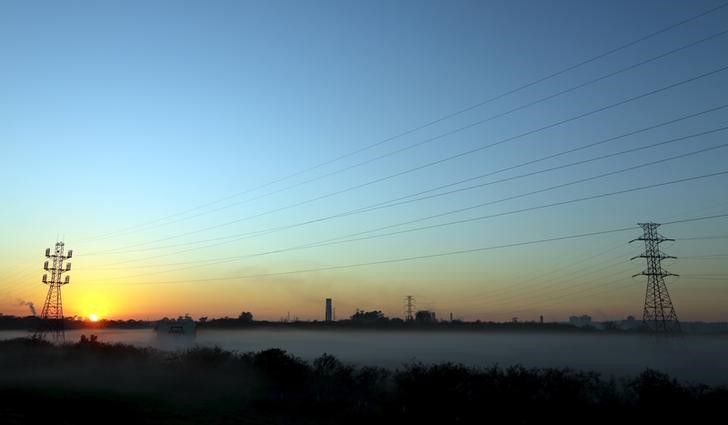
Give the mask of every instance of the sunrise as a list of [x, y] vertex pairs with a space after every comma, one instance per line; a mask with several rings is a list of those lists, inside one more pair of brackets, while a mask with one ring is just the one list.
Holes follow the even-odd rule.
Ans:
[[[0, 1], [0, 175], [2, 182], [0, 277], [0, 424], [102, 422], [96, 411], [127, 423], [483, 423], [611, 423], [628, 420], [707, 422], [726, 401], [728, 338], [728, 3], [717, 0], [676, 1], [283, 0], [267, 1], [6, 1]], [[65, 416], [70, 405], [88, 407], [88, 417]]]

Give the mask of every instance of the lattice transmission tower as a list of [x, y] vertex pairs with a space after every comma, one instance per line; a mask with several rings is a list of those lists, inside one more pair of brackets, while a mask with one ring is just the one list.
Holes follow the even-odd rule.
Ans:
[[405, 318], [406, 321], [412, 321], [414, 320], [415, 302], [414, 296], [409, 295], [407, 296], [406, 296], [404, 300], [405, 300], [404, 308]]
[[661, 265], [662, 259], [677, 258], [664, 254], [660, 249], [659, 244], [666, 241], [675, 241], [658, 234], [657, 229], [661, 224], [649, 222], [651, 223], [637, 223], [643, 230], [643, 236], [629, 242], [640, 241], [645, 241], [645, 252], [630, 259], [641, 258], [646, 258], [647, 268], [642, 272], [634, 275], [634, 277], [643, 275], [647, 276], [647, 285], [643, 313], [643, 322], [651, 331], [659, 333], [680, 332], [680, 325], [665, 282], [665, 276], [678, 276], [663, 269]]
[[56, 242], [54, 251], [52, 253], [50, 248], [46, 248], [45, 255], [47, 259], [44, 264], [44, 270], [50, 272], [50, 280], [47, 272], [43, 275], [42, 282], [48, 285], [48, 290], [44, 305], [41, 314], [41, 324], [36, 336], [43, 339], [48, 333], [57, 341], [61, 342], [65, 341], [63, 308], [62, 303], [61, 287], [70, 282], [70, 276], [66, 275], [64, 280], [63, 274], [70, 271], [72, 263], [64, 262], [72, 258], [73, 249], [64, 254], [64, 243], [62, 242]]

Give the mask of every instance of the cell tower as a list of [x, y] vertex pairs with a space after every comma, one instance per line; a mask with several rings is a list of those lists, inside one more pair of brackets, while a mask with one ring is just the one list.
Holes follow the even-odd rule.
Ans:
[[51, 254], [51, 248], [46, 248], [45, 255], [47, 259], [44, 264], [44, 270], [50, 272], [50, 280], [47, 273], [42, 276], [42, 283], [49, 285], [47, 296], [41, 314], [41, 326], [35, 336], [42, 338], [48, 333], [57, 341], [63, 342], [65, 339], [61, 290], [61, 286], [68, 284], [70, 280], [70, 276], [66, 275], [64, 280], [62, 274], [71, 271], [71, 263], [66, 263], [64, 267], [64, 261], [72, 259], [73, 249], [64, 254], [64, 243], [62, 242], [56, 242], [54, 251]]
[[405, 297], [404, 311], [405, 315], [405, 319], [406, 321], [410, 321], [414, 320], [414, 316], [415, 306], [414, 302], [415, 300], [413, 296], [409, 295]]
[[665, 283], [665, 276], [679, 276], [668, 272], [661, 267], [661, 260], [677, 257], [667, 255], [660, 251], [659, 244], [665, 241], [674, 241], [674, 239], [668, 239], [657, 233], [657, 229], [661, 224], [649, 222], [651, 223], [638, 223], [644, 233], [642, 237], [635, 239], [629, 242], [640, 241], [645, 241], [645, 252], [630, 259], [645, 258], [647, 263], [647, 269], [633, 276], [634, 277], [643, 275], [647, 276], [647, 284], [643, 315], [643, 322], [651, 331], [659, 333], [680, 332], [680, 325]]

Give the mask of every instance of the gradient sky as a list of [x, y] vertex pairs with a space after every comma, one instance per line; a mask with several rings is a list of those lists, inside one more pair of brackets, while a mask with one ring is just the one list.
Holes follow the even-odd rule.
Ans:
[[[644, 264], [628, 261], [644, 247], [626, 242], [641, 234], [636, 222], [664, 222], [728, 212], [728, 174], [592, 200], [385, 237], [256, 256], [252, 255], [320, 242], [517, 195], [703, 149], [712, 150], [549, 191], [381, 231], [388, 232], [494, 214], [728, 170], [726, 130], [613, 157], [416, 202], [260, 234], [254, 232], [312, 220], [398, 198], [728, 104], [728, 70], [452, 160], [338, 194], [333, 193], [552, 124], [728, 66], [728, 24], [728, 6], [542, 82], [369, 149], [364, 148], [527, 84], [721, 5], [720, 1], [502, 1], [410, 1], [173, 1], [63, 2], [7, 1], [0, 3], [0, 196], [0, 313], [26, 314], [25, 300], [41, 308], [47, 287], [41, 283], [44, 249], [62, 238], [75, 251], [71, 284], [63, 288], [66, 315], [149, 319], [184, 314], [217, 317], [251, 310], [257, 318], [276, 320], [288, 314], [307, 319], [322, 319], [324, 297], [333, 297], [339, 318], [357, 309], [379, 309], [389, 316], [401, 316], [404, 295], [415, 295], [418, 307], [469, 320], [564, 319], [573, 314], [591, 314], [597, 321], [641, 315], [645, 279], [631, 278]], [[662, 226], [662, 233], [677, 240], [663, 244], [664, 251], [681, 258], [665, 262], [665, 268], [682, 276], [667, 280], [678, 313], [682, 320], [728, 320], [728, 218]], [[489, 182], [728, 126], [728, 107], [611, 142], [453, 187]], [[277, 274], [530, 241], [631, 226], [633, 231], [420, 260], [301, 273]], [[708, 40], [532, 106], [528, 104], [714, 35]], [[399, 152], [403, 148], [515, 109], [519, 110]]]

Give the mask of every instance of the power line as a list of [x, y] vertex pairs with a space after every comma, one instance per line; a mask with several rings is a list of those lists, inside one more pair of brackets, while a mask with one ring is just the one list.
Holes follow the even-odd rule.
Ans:
[[[728, 170], [721, 172], [692, 177], [616, 191], [542, 205], [488, 215], [459, 220], [445, 223], [441, 223], [410, 229], [360, 238], [341, 241], [337, 237], [326, 242], [348, 242], [394, 235], [455, 224], [459, 224], [530, 211], [573, 203], [596, 199], [669, 185], [728, 174]], [[380, 227], [380, 228], [359, 233], [364, 234], [395, 227], [449, 215], [493, 204], [555, 189], [603, 177], [673, 159], [694, 154], [690, 153], [670, 158], [620, 170], [555, 186], [530, 192], [526, 194], [517, 195], [464, 208], [391, 225]], [[721, 148], [728, 145], [724, 144]]]
[[[174, 270], [183, 270], [230, 262], [240, 259], [273, 254], [296, 250], [312, 248], [390, 236], [417, 231], [482, 220], [529, 211], [611, 196], [624, 193], [648, 189], [703, 178], [712, 177], [716, 174], [705, 175], [694, 178], [682, 179], [651, 185], [639, 187], [553, 203], [482, 216], [408, 229], [365, 237], [355, 237], [362, 235], [417, 222], [428, 220], [481, 207], [540, 193], [575, 184], [600, 178], [691, 155], [713, 149], [713, 147], [639, 165], [561, 184], [522, 194], [491, 201], [434, 215], [424, 217], [351, 234], [322, 241], [258, 253], [213, 260], [206, 264], [189, 266], [182, 269], [178, 268]], [[166, 273], [170, 270], [152, 272], [129, 276], [134, 277]], [[122, 264], [130, 261], [115, 263]], [[728, 146], [726, 143], [720, 147]]]
[[[724, 127], [681, 137], [671, 139], [614, 153], [602, 155], [536, 171], [523, 174], [489, 182], [464, 187], [423, 197], [415, 198], [399, 202], [388, 203], [385, 207], [391, 207], [433, 198], [483, 187], [494, 184], [505, 182], [571, 167], [630, 153], [632, 153], [642, 150], [665, 145], [723, 131], [728, 130], [728, 126]], [[640, 165], [636, 167], [641, 167], [700, 153], [709, 150], [713, 150], [727, 145], [720, 145], [701, 150]], [[367, 212], [380, 208], [373, 208], [371, 209], [366, 209], [362, 212]], [[631, 170], [635, 168], [631, 167], [623, 170]]]
[[700, 219], [680, 219], [668, 221], [664, 221], [660, 224], [664, 225], [667, 225], [684, 223], [697, 221], [702, 220], [707, 220], [726, 217], [728, 216], [728, 214], [713, 214], [715, 215], [704, 216]]
[[[713, 236], [700, 236], [685, 238], [681, 238], [677, 240], [681, 241], [704, 240], [717, 240], [728, 239], [728, 235], [717, 235]], [[682, 257], [680, 258], [684, 258], [686, 257]]]
[[368, 211], [372, 208], [392, 204], [398, 201], [414, 197], [423, 194], [446, 188], [512, 170], [572, 153], [610, 142], [644, 132], [661, 127], [723, 109], [728, 107], [728, 103], [720, 106], [701, 111], [696, 113], [683, 116], [674, 119], [649, 126], [587, 144], [579, 146], [542, 157], [486, 173], [460, 180], [412, 194], [404, 196], [387, 201], [381, 202], [370, 207], [365, 207], [355, 210], [355, 212], [364, 211]]
[[[539, 272], [526, 279], [522, 279], [513, 284], [519, 290], [529, 290], [535, 286], [540, 286], [544, 283], [552, 282], [557, 279], [562, 279], [573, 274], [577, 274], [581, 275], [585, 272], [589, 273], [593, 269], [594, 265], [573, 270], [564, 275], [561, 273], [575, 266], [580, 265], [611, 252], [617, 249], [626, 247], [624, 243], [620, 243], [596, 254], [592, 254], [569, 264], [556, 268], [552, 268], [544, 272]], [[497, 297], [513, 291], [512, 287], [493, 289], [468, 295], [466, 301], [474, 301], [477, 299]], [[548, 276], [554, 276], [544, 280], [539, 280]]]
[[711, 277], [693, 276], [685, 276], [691, 279], [704, 280], [718, 280], [722, 282], [727, 282], [728, 280], [728, 276], [724, 277]]
[[[487, 305], [492, 307], [505, 306], [512, 304], [514, 300], [527, 300], [535, 298], [537, 299], [527, 304], [520, 304], [521, 307], [532, 305], [543, 305], [544, 302], [550, 299], [559, 299], [564, 298], [564, 294], [571, 294], [574, 288], [582, 288], [587, 290], [596, 289], [592, 286], [586, 285], [583, 280], [578, 283], [560, 288], [555, 292], [549, 292], [531, 295], [532, 294], [526, 294], [529, 296], [519, 295], [515, 295], [505, 299], [492, 303], [488, 303]], [[613, 269], [618, 266], [623, 266], [629, 264], [624, 260], [618, 262], [614, 262], [598, 270], [600, 272], [607, 270]], [[578, 276], [575, 278], [550, 285], [550, 287], [561, 284], [575, 281], [584, 277]], [[627, 279], [623, 277], [616, 281], [623, 281]], [[551, 295], [551, 298], [543, 298], [547, 295]], [[603, 285], [597, 285], [598, 288]], [[622, 269], [617, 271], [623, 271]]]
[[[582, 284], [573, 285], [568, 288], [568, 292], [564, 293], [563, 291], [555, 296], [531, 302], [526, 304], [522, 304], [518, 307], [511, 307], [507, 310], [503, 309], [501, 310], [489, 311], [490, 314], [516, 313], [529, 310], [535, 306], [541, 308], [546, 305], [552, 305], [556, 302], [562, 301], [566, 298], [570, 298], [576, 295], [580, 295], [598, 289], [606, 288], [607, 289], [597, 293], [599, 294], [618, 289], [623, 289], [627, 287], [634, 287], [634, 283], [630, 283], [617, 287], [612, 287], [613, 284], [624, 282], [630, 280], [627, 278], [619, 278], [604, 283], [598, 282], [601, 284], [594, 286], [586, 286]], [[580, 288], [574, 292], [573, 288]]]
[[[594, 287], [587, 287], [580, 291], [573, 291], [570, 289], [582, 285], [581, 284], [566, 288], [562, 291], [560, 291], [558, 296], [550, 298], [553, 300], [561, 300], [564, 298], [572, 297], [579, 294], [615, 284], [626, 280], [622, 278]], [[598, 293], [604, 293], [613, 290], [622, 289], [628, 287], [634, 287], [634, 283], [627, 283], [629, 284], [617, 287], [611, 287], [604, 291]], [[548, 304], [549, 299], [544, 300], [543, 298], [539, 298], [539, 302], [530, 303], [525, 306], [537, 305], [543, 306], [545, 300]], [[525, 310], [518, 310], [508, 309], [508, 313], [524, 311]], [[709, 219], [715, 217], [704, 217], [701, 219]], [[507, 310], [496, 311], [499, 312], [504, 312]], [[697, 221], [696, 219], [691, 221]]]
[[[453, 214], [497, 203], [515, 199], [551, 190], [624, 172], [710, 150], [716, 148], [714, 147], [652, 162], [590, 177], [522, 194], [483, 203], [442, 213], [351, 234], [318, 242], [241, 256], [225, 258], [208, 265], [230, 262], [240, 259], [273, 254], [296, 250], [313, 248], [378, 238], [466, 223], [558, 206], [579, 202], [603, 198], [626, 193], [634, 192], [728, 174], [728, 171], [708, 174], [669, 181], [610, 192], [541, 205], [481, 216], [413, 228], [376, 235], [356, 237], [362, 235]], [[146, 275], [165, 273], [169, 271], [163, 271], [141, 274]], [[195, 268], [199, 266], [191, 266], [183, 269]], [[727, 147], [728, 143], [720, 146]], [[141, 275], [134, 275], [135, 278]], [[126, 262], [118, 262], [122, 264]]]
[[394, 178], [476, 153], [491, 147], [509, 142], [589, 116], [674, 88], [728, 70], [728, 66], [724, 66], [708, 72], [656, 89], [601, 107], [532, 130], [502, 139], [498, 141], [443, 158], [402, 171], [322, 195], [302, 201], [222, 223], [164, 238], [127, 247], [141, 246], [150, 243], [174, 239], [222, 227], [296, 207], [314, 202]]
[[696, 41], [687, 44], [664, 53], [609, 73], [588, 81], [508, 110], [457, 128], [378, 156], [341, 168], [337, 170], [260, 195], [197, 214], [166, 223], [167, 225], [189, 220], [204, 215], [212, 213], [257, 200], [336, 175], [353, 169], [427, 144], [497, 119], [539, 104], [603, 80], [628, 71], [686, 49], [726, 34], [728, 29]]
[[143, 282], [133, 283], [138, 285], [145, 284], [160, 284], [187, 283], [244, 279], [266, 277], [284, 275], [343, 269], [403, 262], [457, 255], [529, 245], [566, 240], [626, 231], [634, 229], [630, 227], [579, 234], [538, 240], [534, 241], [522, 242], [486, 247], [444, 252], [426, 255], [407, 257], [403, 257], [392, 259], [343, 265], [304, 269], [291, 271], [237, 276], [187, 280], [151, 282]]
[[484, 298], [489, 299], [489, 305], [504, 305], [509, 304], [512, 300], [519, 299], [523, 300], [534, 297], [539, 298], [550, 291], [550, 288], [579, 279], [584, 279], [585, 276], [596, 274], [613, 268], [620, 265], [628, 264], [623, 255], [609, 260], [607, 265], [599, 267], [593, 265], [586, 267], [578, 272], [575, 276], [569, 279], [558, 278], [554, 278], [546, 282], [542, 282], [538, 285], [527, 288], [521, 288], [517, 287], [499, 296], [475, 297], [469, 296], [468, 301], [478, 302]]
[[[216, 281], [236, 280], [315, 272], [353, 268], [413, 261], [442, 257], [458, 255], [539, 244], [559, 241], [576, 239], [634, 230], [634, 227], [626, 227], [592, 232], [521, 242], [484, 247], [442, 252], [431, 254], [390, 259], [350, 264], [305, 269], [281, 272], [242, 275], [229, 277], [222, 277], [199, 279], [194, 279], [171, 281], [144, 282], [128, 283], [132, 285], [165, 284], [188, 283]], [[721, 217], [728, 217], [728, 214], [709, 216], [686, 219], [675, 221], [680, 223], [706, 220]]]
[[[269, 234], [279, 231], [314, 223], [318, 223], [326, 220], [383, 209], [434, 198], [465, 191], [536, 175], [613, 157], [646, 149], [665, 145], [727, 130], [728, 126], [689, 135], [609, 154], [602, 155], [574, 162], [506, 178], [452, 190], [418, 198], [406, 197], [411, 199], [399, 202], [393, 202], [374, 204], [376, 206], [360, 208], [346, 212], [283, 226], [279, 226], [258, 231], [223, 237], [185, 243], [141, 249], [120, 251], [119, 248], [85, 255], [116, 254], [174, 248], [174, 247], [221, 240], [226, 242], [194, 248], [195, 249], [202, 249]], [[720, 145], [640, 165], [612, 172], [615, 174], [659, 163], [681, 158], [726, 146]], [[591, 180], [613, 174], [607, 174], [589, 178]], [[585, 180], [577, 180], [566, 185], [580, 183]], [[526, 195], [518, 195], [522, 197], [535, 193], [531, 192]], [[438, 189], [432, 189], [425, 192], [430, 192]], [[565, 187], [560, 185], [554, 188]], [[503, 201], [490, 201], [494, 203]], [[506, 198], [510, 200], [514, 198]]]
[[[659, 142], [614, 153], [602, 155], [574, 162], [506, 178], [438, 193], [432, 195], [415, 198], [416, 195], [432, 192], [466, 182], [490, 176], [506, 170], [511, 170], [519, 166], [514, 166], [468, 178], [429, 189], [410, 195], [403, 196], [387, 201], [335, 214], [286, 225], [232, 235], [169, 245], [132, 250], [127, 247], [112, 249], [95, 253], [84, 254], [89, 255], [112, 254], [164, 249], [209, 242], [224, 241], [220, 243], [194, 248], [201, 249], [221, 245], [245, 239], [267, 235], [276, 232], [310, 224], [318, 223], [332, 219], [344, 217], [402, 205], [443, 196], [527, 177], [617, 156], [635, 152], [646, 149], [682, 141], [727, 130], [727, 126]], [[547, 158], [552, 158], [558, 154], [547, 155]], [[541, 160], [532, 160], [531, 164]], [[142, 244], [154, 243], [156, 240]], [[579, 148], [568, 150], [573, 152]]]
[[121, 230], [100, 235], [96, 237], [80, 241], [104, 239], [111, 236], [137, 229], [174, 217], [182, 215], [261, 189], [295, 177], [368, 150], [447, 120], [533, 86], [608, 56], [678, 27], [686, 24], [726, 7], [728, 3], [725, 3], [674, 23], [631, 41], [572, 65], [568, 66], [557, 71], [469, 106], [414, 127], [387, 138], [314, 165], [282, 177], [240, 192], [170, 215], [145, 223], [129, 227]]

